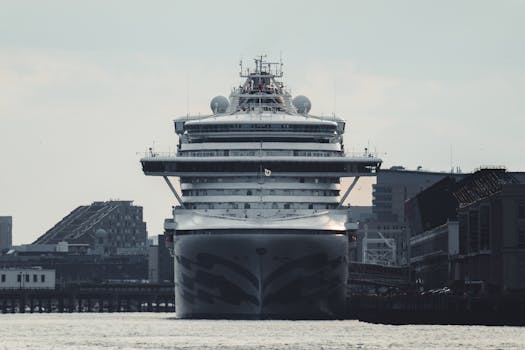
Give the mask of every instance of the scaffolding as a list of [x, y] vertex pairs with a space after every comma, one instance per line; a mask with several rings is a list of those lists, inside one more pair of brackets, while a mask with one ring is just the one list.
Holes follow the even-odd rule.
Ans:
[[373, 238], [369, 237], [368, 226], [366, 223], [364, 229], [364, 236], [362, 242], [362, 249], [363, 263], [368, 264], [373, 264], [391, 266], [396, 264], [396, 242], [394, 238], [385, 238], [383, 234], [378, 231], [374, 232], [378, 237]]

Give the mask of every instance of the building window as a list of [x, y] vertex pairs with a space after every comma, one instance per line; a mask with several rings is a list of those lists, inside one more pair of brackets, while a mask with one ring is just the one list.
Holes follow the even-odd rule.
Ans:
[[7, 275], [3, 274], [1, 276], [1, 282], [5, 282], [6, 280], [6, 276]]
[[525, 248], [525, 229], [521, 229], [519, 232], [518, 239], [518, 247], [521, 248]]
[[480, 234], [480, 250], [486, 250], [490, 249], [490, 210], [489, 206], [481, 206], [480, 209], [480, 228], [479, 226]]
[[33, 282], [37, 283], [36, 282], [38, 281], [38, 277], [35, 273], [33, 276]]
[[469, 212], [469, 252], [478, 252], [479, 250], [479, 212], [475, 210], [473, 210]]
[[25, 274], [25, 282], [29, 282], [30, 281], [30, 277], [29, 274]]
[[18, 275], [17, 276], [17, 282], [21, 282], [21, 274], [20, 274]]
[[467, 248], [468, 226], [468, 215], [464, 214], [459, 214], [458, 216], [459, 228], [459, 248], [460, 254], [466, 254], [467, 252]]
[[41, 276], [41, 282], [44, 283], [45, 281], [45, 276], [43, 273]]
[[518, 206], [518, 218], [521, 219], [525, 219], [525, 203], [520, 203]]

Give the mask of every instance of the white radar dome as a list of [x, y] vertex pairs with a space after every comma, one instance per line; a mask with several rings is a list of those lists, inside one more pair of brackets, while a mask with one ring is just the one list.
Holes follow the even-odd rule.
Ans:
[[308, 114], [311, 108], [311, 103], [309, 99], [305, 96], [301, 95], [295, 97], [292, 101], [292, 102], [298, 113], [303, 114]]
[[215, 113], [225, 113], [229, 106], [229, 102], [227, 98], [223, 96], [217, 96], [212, 99], [210, 103], [210, 107], [214, 114]]

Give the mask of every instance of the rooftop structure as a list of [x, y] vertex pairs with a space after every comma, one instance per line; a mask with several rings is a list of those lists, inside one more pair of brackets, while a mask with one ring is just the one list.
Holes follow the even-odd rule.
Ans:
[[376, 183], [373, 187], [373, 211], [378, 221], [385, 222], [396, 222], [403, 223], [405, 216], [405, 201], [413, 197], [420, 192], [444, 178], [448, 176], [459, 179], [464, 177], [467, 174], [459, 173], [435, 172], [422, 170], [409, 170], [400, 166], [396, 166], [389, 169], [382, 169], [377, 175]]
[[55, 270], [36, 268], [0, 268], [0, 290], [11, 289], [55, 289]]
[[525, 184], [520, 184], [512, 174], [501, 168], [483, 168], [458, 181], [451, 177], [447, 177], [422, 192], [407, 202], [407, 220], [410, 232], [410, 259], [414, 280], [419, 281], [426, 288], [441, 287], [448, 284], [464, 284], [468, 290], [474, 287], [480, 292], [490, 292], [518, 290], [525, 290], [525, 281], [523, 277], [525, 262]]
[[61, 242], [67, 242], [70, 246], [82, 244], [88, 245], [90, 253], [107, 255], [126, 254], [131, 250], [135, 249], [137, 254], [142, 249], [142, 254], [146, 254], [146, 241], [147, 237], [146, 226], [142, 217], [142, 207], [132, 205], [132, 201], [107, 201], [105, 202], [94, 202], [90, 205], [77, 207], [53, 227], [32, 243], [36, 245], [55, 245]]
[[501, 191], [503, 184], [518, 184], [519, 182], [514, 176], [503, 168], [493, 169], [495, 168], [481, 168], [470, 176], [457, 184], [458, 188], [454, 194], [460, 206], [463, 207], [492, 195]]
[[0, 216], [0, 252], [11, 249], [12, 244], [12, 217], [10, 216]]

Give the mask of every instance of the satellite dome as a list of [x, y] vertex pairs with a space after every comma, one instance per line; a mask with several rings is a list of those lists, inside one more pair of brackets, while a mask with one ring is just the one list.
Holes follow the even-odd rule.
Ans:
[[295, 97], [292, 101], [292, 102], [298, 113], [303, 114], [308, 114], [311, 108], [311, 103], [309, 99], [305, 96], [301, 95]]
[[229, 102], [227, 98], [223, 96], [217, 96], [212, 99], [210, 103], [210, 107], [213, 113], [225, 113], [229, 106]]

